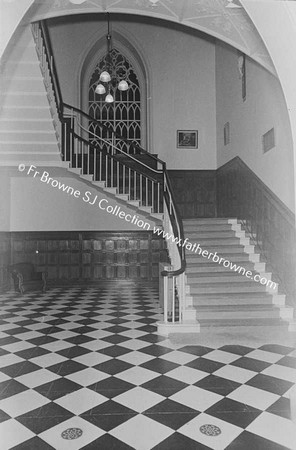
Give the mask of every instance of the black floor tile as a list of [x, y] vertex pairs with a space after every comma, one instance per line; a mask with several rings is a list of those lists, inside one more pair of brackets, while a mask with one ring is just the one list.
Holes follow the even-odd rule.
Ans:
[[126, 362], [119, 360], [114, 359], [101, 363], [93, 367], [96, 369], [106, 373], [110, 375], [115, 375], [121, 372], [130, 368], [134, 367], [133, 365]]
[[72, 381], [65, 378], [60, 378], [52, 382], [46, 383], [35, 388], [34, 390], [35, 390], [47, 398], [51, 400], [54, 400], [63, 396], [69, 393], [74, 392], [79, 389], [81, 389], [81, 385], [78, 384], [73, 382]]
[[98, 352], [101, 353], [111, 357], [114, 358], [121, 356], [128, 353], [132, 351], [131, 349], [130, 349], [115, 345], [102, 349]]
[[161, 374], [164, 374], [178, 367], [179, 367], [179, 365], [175, 363], [159, 358], [155, 358], [151, 360], [144, 363], [139, 366]]
[[285, 346], [277, 344], [266, 344], [258, 348], [261, 350], [286, 355], [296, 350], [295, 349], [295, 348]]
[[89, 336], [83, 335], [78, 335], [64, 340], [66, 341], [73, 344], [77, 345], [88, 342], [95, 340], [96, 339]]
[[180, 351], [194, 355], [198, 356], [202, 356], [214, 350], [212, 348], [196, 345], [188, 345], [179, 349], [179, 351]]
[[92, 385], [88, 386], [88, 389], [91, 389], [111, 399], [135, 387], [134, 386], [134, 385], [114, 377], [111, 377], [106, 379]]
[[187, 384], [182, 382], [166, 376], [166, 375], [162, 375], [149, 381], [141, 385], [142, 388], [147, 389], [160, 395], [168, 397], [185, 388], [189, 385]]
[[18, 356], [28, 360], [36, 357], [41, 356], [45, 354], [50, 353], [50, 351], [45, 349], [41, 347], [34, 346], [34, 347], [23, 350], [15, 353]]
[[296, 359], [295, 357], [285, 356], [283, 358], [278, 361], [277, 360], [277, 364], [296, 369]]
[[159, 444], [155, 446], [154, 446], [152, 450], [212, 450], [211, 448], [206, 446], [191, 439], [177, 432], [175, 432], [170, 436]]
[[185, 366], [203, 371], [205, 372], [212, 373], [224, 366], [224, 364], [219, 362], [210, 360], [202, 357], [199, 357], [188, 363]]
[[6, 413], [2, 410], [0, 408], [0, 423], [1, 423], [5, 421], [10, 419], [11, 417]]
[[52, 403], [47, 404], [42, 407], [29, 412], [18, 417], [16, 420], [36, 434], [39, 434], [46, 430], [51, 428], [64, 421], [74, 416], [74, 414], [67, 410], [63, 408], [57, 404], [50, 402]]
[[292, 450], [285, 447], [263, 438], [247, 431], [243, 431], [232, 443], [225, 448], [225, 450]]
[[66, 360], [66, 361], [47, 367], [47, 370], [49, 370], [61, 376], [65, 376], [82, 370], [88, 367], [76, 361], [72, 360]]
[[126, 337], [121, 335], [116, 334], [114, 335], [108, 336], [104, 338], [101, 340], [109, 343], [116, 344], [124, 342], [130, 339]]
[[11, 450], [55, 450], [55, 449], [43, 440], [37, 436], [34, 437], [10, 449]]
[[22, 392], [29, 389], [27, 387], [17, 381], [13, 379], [11, 379], [0, 383], [0, 399], [4, 399]]
[[78, 345], [73, 345], [75, 346], [71, 347], [55, 352], [69, 359], [72, 359], [81, 356], [90, 352], [92, 351], [88, 349], [80, 346]]
[[25, 362], [21, 362], [4, 367], [1, 370], [2, 372], [11, 377], [15, 377], [39, 370], [40, 368], [41, 367], [29, 361], [23, 361]]
[[227, 422], [242, 428], [245, 428], [259, 416], [262, 412], [262, 411], [252, 407], [230, 399], [228, 398], [224, 398], [205, 411], [206, 413], [219, 419]]
[[91, 443], [81, 448], [80, 450], [100, 450], [98, 449], [107, 450], [136, 450], [132, 447], [131, 447], [123, 442], [108, 434], [106, 434]]
[[169, 349], [165, 347], [156, 345], [157, 344], [153, 344], [153, 345], [145, 347], [146, 348], [141, 349], [141, 352], [153, 356], [158, 357], [166, 354], [172, 352], [172, 349]]
[[242, 357], [231, 363], [231, 365], [249, 370], [256, 372], [260, 372], [270, 366], [270, 363], [268, 363], [264, 361], [260, 361], [256, 359], [246, 357]]
[[248, 381], [246, 384], [251, 386], [271, 392], [278, 395], [283, 395], [289, 389], [293, 386], [293, 383], [277, 378], [267, 375], [262, 374], [258, 374]]
[[221, 395], [226, 396], [232, 392], [240, 386], [240, 384], [231, 380], [228, 380], [211, 374], [195, 383], [194, 385], [198, 387]]
[[291, 421], [290, 406], [290, 401], [288, 398], [282, 397], [281, 397], [265, 411], [278, 415]]

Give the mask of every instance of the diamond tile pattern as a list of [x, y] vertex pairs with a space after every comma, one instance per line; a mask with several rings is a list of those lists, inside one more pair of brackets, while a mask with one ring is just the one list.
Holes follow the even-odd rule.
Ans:
[[[295, 449], [295, 426], [290, 419], [289, 392], [296, 382], [296, 349], [287, 346], [267, 344], [256, 348], [232, 344], [214, 348], [196, 345], [179, 345], [156, 333], [156, 322], [162, 318], [158, 302], [158, 290], [156, 284], [123, 282], [87, 287], [57, 287], [44, 294], [34, 292], [21, 296], [10, 292], [0, 295], [0, 420], [1, 450], [101, 449], [132, 450], [203, 450], [216, 449], [241, 450], [245, 449], [276, 450]], [[69, 428], [81, 428], [82, 435], [74, 441], [64, 441], [60, 433]], [[222, 431], [216, 436], [207, 436], [199, 430], [205, 424], [213, 425]]]

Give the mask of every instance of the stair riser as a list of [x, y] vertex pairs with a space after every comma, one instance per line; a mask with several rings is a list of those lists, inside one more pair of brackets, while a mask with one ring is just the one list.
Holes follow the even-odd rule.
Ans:
[[[212, 246], [202, 247], [200, 244], [200, 247], [197, 252], [188, 250], [186, 248], [186, 254], [191, 255], [205, 259], [208, 259], [209, 254], [211, 253], [214, 255], [216, 252], [217, 256], [224, 257], [225, 254], [231, 255], [232, 254], [241, 254], [245, 251], [243, 246], [229, 246], [221, 247], [223, 246], [218, 247], [216, 246], [210, 247]], [[202, 256], [202, 252], [206, 250], [209, 253], [204, 255], [206, 256]], [[213, 256], [212, 255], [209, 259], [213, 258]], [[202, 249], [201, 251], [199, 250]]]
[[38, 132], [42, 131], [46, 132], [51, 129], [53, 131], [53, 123], [52, 119], [46, 120], [9, 120], [0, 120], [0, 132], [4, 132], [8, 131], [13, 132], [29, 131], [33, 132], [38, 131]]
[[[189, 251], [187, 257], [186, 255], [186, 260], [187, 264], [191, 264], [198, 265], [202, 267], [203, 265], [207, 266], [211, 264], [212, 265], [214, 264], [213, 263], [212, 259], [207, 259], [192, 253], [190, 254]], [[246, 255], [238, 254], [231, 254], [233, 255], [229, 255], [229, 261], [242, 265], [243, 265], [244, 262], [250, 262], [250, 260], [249, 255], [245, 254]], [[223, 260], [221, 264], [216, 263], [218, 267], [223, 267]]]
[[256, 286], [254, 282], [254, 286], [245, 286], [241, 285], [235, 286], [223, 286], [225, 287], [218, 286], [204, 287], [200, 286], [194, 287], [196, 286], [190, 286], [190, 293], [191, 295], [198, 294], [202, 295], [203, 294], [209, 294], [213, 293], [222, 295], [226, 295], [228, 293], [237, 293], [238, 295], [241, 293], [250, 293], [251, 296], [253, 294], [251, 293], [261, 292], [265, 292], [265, 288], [260, 286]]
[[1, 117], [7, 119], [15, 121], [19, 119], [21, 120], [25, 118], [34, 120], [43, 119], [51, 120], [52, 122], [52, 117], [48, 105], [42, 108], [34, 107], [29, 108], [18, 105], [18, 107], [5, 107], [1, 112]]
[[220, 319], [218, 320], [229, 319], [233, 320], [236, 319], [240, 320], [257, 319], [275, 319], [280, 317], [279, 312], [274, 310], [258, 312], [256, 311], [251, 311], [237, 312], [233, 311], [229, 312], [225, 311], [211, 312], [202, 312], [197, 307], [197, 320], [202, 319], [200, 320]]
[[19, 95], [13, 94], [3, 95], [2, 93], [0, 96], [0, 100], [1, 104], [5, 107], [10, 106], [19, 106], [24, 107], [28, 106], [43, 107], [48, 107], [49, 105], [47, 97], [45, 93], [43, 92], [42, 94], [30, 93], [29, 95], [25, 95], [20, 92]]
[[38, 61], [34, 62], [11, 62], [7, 63], [7, 65], [4, 76], [19, 77], [40, 77], [41, 73], [40, 66]]
[[183, 220], [184, 225], [198, 225], [202, 224], [209, 225], [228, 224], [237, 224], [237, 219], [233, 218], [197, 218], [195, 219], [187, 219]]
[[[217, 232], [217, 231], [208, 232], [202, 231], [204, 232], [188, 232], [187, 231], [186, 236], [189, 240], [210, 239], [218, 239], [235, 238], [239, 238], [235, 232], [236, 231], [231, 231], [225, 230], [227, 231], [221, 231]], [[241, 237], [244, 237], [244, 233], [242, 231], [241, 233]]]
[[[186, 273], [187, 275], [196, 274], [208, 273], [210, 274], [215, 273], [219, 274], [220, 273], [225, 273], [229, 272], [229, 269], [217, 264], [212, 266], [199, 264], [188, 264], [187, 262]], [[263, 272], [265, 268], [263, 263], [258, 263], [258, 265], [251, 264], [245, 261], [241, 261], [241, 264], [237, 263], [235, 264], [239, 265], [248, 271]]]
[[16, 143], [0, 143], [1, 151], [1, 153], [5, 153], [8, 152], [12, 154], [15, 153], [19, 153], [21, 157], [22, 152], [23, 153], [29, 153], [31, 152], [36, 153], [40, 153], [40, 154], [48, 152], [55, 153], [58, 151], [60, 154], [57, 143], [33, 143], [20, 142]]
[[4, 79], [1, 88], [1, 93], [7, 92], [8, 90], [20, 92], [44, 92], [45, 89], [43, 81], [40, 76], [35, 78], [31, 77], [13, 77], [8, 79]]
[[197, 284], [210, 283], [214, 285], [214, 284], [219, 283], [229, 283], [233, 284], [238, 283], [245, 283], [248, 278], [242, 275], [237, 275], [235, 274], [232, 276], [202, 277], [192, 276], [188, 275], [187, 279], [189, 285], [193, 284]]
[[21, 141], [25, 143], [44, 142], [47, 142], [56, 143], [56, 137], [53, 129], [52, 132], [10, 132], [0, 131], [0, 142], [4, 143], [8, 143], [19, 142]]
[[196, 307], [201, 306], [209, 306], [213, 307], [218, 306], [233, 306], [234, 308], [237, 306], [249, 306], [254, 305], [252, 306], [265, 305], [271, 305], [273, 304], [269, 298], [269, 297], [257, 299], [250, 296], [250, 298], [246, 299], [238, 299], [240, 298], [234, 299], [197, 299], [194, 297], [191, 304]]
[[214, 225], [216, 224], [212, 224], [210, 225], [184, 225], [184, 231], [186, 236], [188, 232], [189, 233], [209, 232], [229, 231], [233, 231], [232, 226], [231, 224], [222, 224]]

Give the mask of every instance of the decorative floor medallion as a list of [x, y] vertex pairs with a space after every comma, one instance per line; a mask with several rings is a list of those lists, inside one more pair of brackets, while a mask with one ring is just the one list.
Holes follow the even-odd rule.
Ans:
[[77, 439], [82, 436], [83, 432], [80, 428], [68, 428], [61, 433], [61, 437], [64, 439], [68, 440], [72, 440]]
[[200, 427], [200, 432], [208, 436], [217, 436], [221, 434], [221, 429], [218, 427], [214, 425], [210, 424], [205, 424]]

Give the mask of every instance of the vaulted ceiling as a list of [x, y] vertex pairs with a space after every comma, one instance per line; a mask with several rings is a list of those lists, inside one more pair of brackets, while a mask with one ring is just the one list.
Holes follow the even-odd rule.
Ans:
[[36, 0], [30, 12], [32, 21], [51, 17], [78, 14], [101, 13], [120, 13], [147, 16], [153, 18], [158, 18], [177, 23], [199, 30], [223, 41], [235, 47], [251, 57], [271, 72], [276, 73], [272, 61], [260, 36], [244, 8], [239, 4], [239, 0], [54, 0], [48, 1]]

